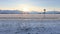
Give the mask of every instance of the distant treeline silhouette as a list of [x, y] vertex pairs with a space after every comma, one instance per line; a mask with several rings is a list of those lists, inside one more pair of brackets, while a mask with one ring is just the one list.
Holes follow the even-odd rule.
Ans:
[[[25, 14], [23, 11], [15, 10], [0, 10], [0, 14], [23, 14], [24, 13]], [[60, 11], [49, 11], [43, 12], [39, 11], [41, 12], [36, 11], [33, 11], [25, 13], [28, 14], [60, 14]]]
[[0, 14], [22, 14], [22, 11], [16, 10], [0, 10]]

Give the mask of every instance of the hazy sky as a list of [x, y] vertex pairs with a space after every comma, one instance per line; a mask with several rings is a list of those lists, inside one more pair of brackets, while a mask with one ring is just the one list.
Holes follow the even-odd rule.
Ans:
[[60, 10], [60, 0], [0, 0], [0, 9], [4, 9], [2, 10], [7, 9], [14, 9], [23, 10], [21, 9], [25, 8], [24, 11], [26, 9], [27, 11], [27, 5], [29, 8], [29, 10], [33, 10], [31, 9], [38, 11], [44, 9], [42, 8], [46, 8], [48, 10], [54, 10], [55, 7], [56, 10]]

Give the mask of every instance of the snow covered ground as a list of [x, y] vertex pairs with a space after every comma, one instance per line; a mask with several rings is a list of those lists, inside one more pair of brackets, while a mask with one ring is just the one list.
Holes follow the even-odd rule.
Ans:
[[60, 34], [60, 20], [47, 20], [41, 19], [43, 20], [39, 19], [0, 19], [0, 34]]

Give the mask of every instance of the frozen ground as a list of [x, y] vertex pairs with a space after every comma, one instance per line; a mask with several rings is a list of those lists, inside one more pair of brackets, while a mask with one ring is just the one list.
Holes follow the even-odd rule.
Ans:
[[43, 20], [37, 19], [32, 19], [34, 20], [29, 19], [31, 20], [27, 19], [0, 19], [0, 34], [60, 34], [60, 20], [44, 20], [42, 19]]

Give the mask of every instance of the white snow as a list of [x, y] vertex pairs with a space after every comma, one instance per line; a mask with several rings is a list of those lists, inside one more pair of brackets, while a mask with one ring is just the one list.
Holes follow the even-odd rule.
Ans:
[[32, 20], [26, 19], [0, 19], [0, 34], [60, 34], [60, 20], [42, 20], [36, 19]]

